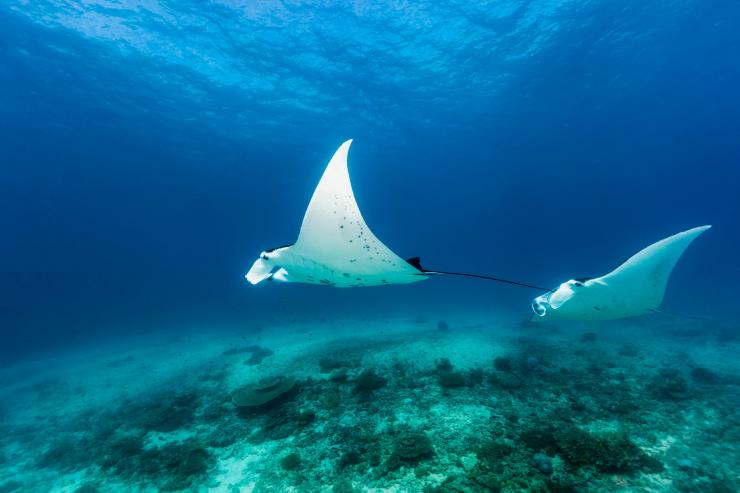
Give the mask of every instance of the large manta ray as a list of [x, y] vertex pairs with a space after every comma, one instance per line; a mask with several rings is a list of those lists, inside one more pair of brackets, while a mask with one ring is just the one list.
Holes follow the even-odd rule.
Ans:
[[297, 240], [294, 244], [263, 251], [245, 277], [253, 285], [266, 280], [328, 285], [338, 287], [353, 287], [412, 283], [422, 281], [434, 275], [446, 274], [474, 277], [539, 289], [543, 291], [547, 289], [513, 281], [482, 275], [427, 270], [422, 267], [418, 257], [405, 260], [394, 253], [375, 236], [362, 217], [353, 192], [348, 171], [347, 158], [352, 140], [347, 140], [335, 152], [314, 192], [306, 211]]
[[267, 279], [276, 281], [321, 284], [339, 287], [349, 287], [412, 283], [427, 279], [429, 275], [419, 268], [402, 259], [381, 242], [368, 227], [360, 212], [351, 186], [347, 165], [347, 156], [352, 140], [347, 140], [336, 151], [316, 188], [306, 211], [298, 237], [293, 245], [274, 248], [263, 252], [246, 275], [248, 282], [255, 284]]
[[669, 278], [677, 262], [689, 245], [702, 233], [711, 227], [707, 225], [691, 229], [674, 235], [659, 241], [643, 249], [628, 259], [613, 271], [601, 277], [588, 279], [572, 279], [562, 284], [555, 290], [537, 297], [532, 304], [532, 308], [537, 316], [546, 319], [591, 320], [603, 320], [624, 318], [641, 315], [653, 311], [657, 311], [662, 302]]

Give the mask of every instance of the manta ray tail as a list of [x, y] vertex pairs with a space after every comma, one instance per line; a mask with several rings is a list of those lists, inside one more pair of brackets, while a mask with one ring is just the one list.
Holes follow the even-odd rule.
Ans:
[[414, 257], [407, 260], [407, 263], [426, 274], [435, 275], [447, 275], [469, 277], [476, 278], [525, 287], [540, 290], [546, 292], [550, 292], [553, 290], [530, 284], [490, 276], [467, 273], [433, 270], [428, 270], [422, 267], [420, 257]]

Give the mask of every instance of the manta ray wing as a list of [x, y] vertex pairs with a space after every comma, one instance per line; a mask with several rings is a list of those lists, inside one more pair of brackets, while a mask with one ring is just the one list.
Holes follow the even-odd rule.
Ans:
[[698, 227], [682, 232], [661, 240], [641, 250], [628, 259], [613, 271], [597, 280], [602, 282], [609, 286], [622, 297], [635, 300], [634, 304], [643, 307], [647, 310], [657, 308], [662, 303], [669, 278], [677, 262], [691, 243], [702, 233], [711, 227], [707, 225]]
[[314, 192], [305, 214], [297, 241], [291, 248], [292, 254], [308, 260], [318, 269], [322, 266], [334, 274], [339, 273], [352, 285], [387, 284], [415, 282], [428, 278], [425, 274], [408, 263], [394, 253], [376, 237], [367, 225], [358, 207], [351, 184], [347, 164], [347, 156], [352, 141], [348, 140], [341, 145], [332, 158]]

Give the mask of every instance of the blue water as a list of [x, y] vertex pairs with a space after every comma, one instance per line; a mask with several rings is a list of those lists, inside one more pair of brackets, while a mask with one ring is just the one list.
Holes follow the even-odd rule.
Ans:
[[421, 286], [342, 292], [301, 287], [257, 289], [246, 287], [241, 276], [261, 248], [293, 241], [313, 186], [336, 146], [347, 137], [355, 139], [349, 163], [356, 193], [369, 224], [400, 255], [421, 257], [433, 268], [493, 274], [550, 286], [573, 276], [600, 275], [643, 245], [683, 229], [710, 222], [715, 228], [692, 247], [673, 276], [666, 306], [692, 314], [730, 316], [737, 306], [740, 151], [740, 9], [735, 2], [492, 2], [484, 4], [346, 5], [220, 2], [49, 2], [8, 2], [0, 11], [0, 143], [2, 147], [0, 272], [3, 353], [30, 353], [41, 345], [180, 323], [232, 323], [320, 298], [328, 306], [361, 306], [368, 295], [389, 306], [437, 298], [471, 300], [485, 308], [526, 312], [531, 293], [472, 282], [443, 281]]
[[[640, 248], [677, 232], [708, 223], [714, 226], [689, 248], [673, 273], [663, 307], [674, 315], [655, 322], [669, 325], [684, 317], [703, 317], [701, 331], [723, 330], [737, 335], [740, 288], [740, 6], [736, 1], [665, 0], [643, 1], [500, 0], [487, 2], [266, 2], [169, 0], [121, 1], [8, 0], [0, 6], [0, 367], [53, 358], [142, 336], [210, 335], [247, 328], [297, 326], [356, 317], [371, 321], [406, 318], [493, 316], [515, 326], [528, 319], [535, 290], [468, 279], [440, 278], [413, 285], [343, 290], [301, 285], [248, 285], [242, 277], [263, 249], [294, 242], [311, 193], [334, 150], [346, 139], [354, 139], [348, 162], [355, 192], [367, 223], [382, 241], [404, 258], [418, 256], [429, 269], [479, 273], [553, 287], [570, 278], [603, 275]], [[49, 491], [37, 477], [25, 491]]]

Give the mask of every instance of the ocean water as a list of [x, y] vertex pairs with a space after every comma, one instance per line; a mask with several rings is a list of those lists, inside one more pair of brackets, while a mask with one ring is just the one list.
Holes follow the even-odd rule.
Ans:
[[[95, 0], [7, 0], [0, 10], [0, 493], [21, 492], [540, 492], [740, 492], [740, 53], [740, 4], [731, 0], [410, 2]], [[670, 278], [660, 313], [605, 322], [536, 320], [529, 303], [543, 291], [470, 278], [438, 277], [416, 284], [346, 289], [291, 283], [248, 284], [243, 276], [264, 249], [295, 242], [308, 201], [335, 149], [350, 137], [349, 172], [360, 209], [375, 234], [402, 258], [420, 257], [425, 268], [494, 276], [552, 288], [569, 279], [602, 276], [644, 246], [694, 226], [713, 225], [686, 250]]]

